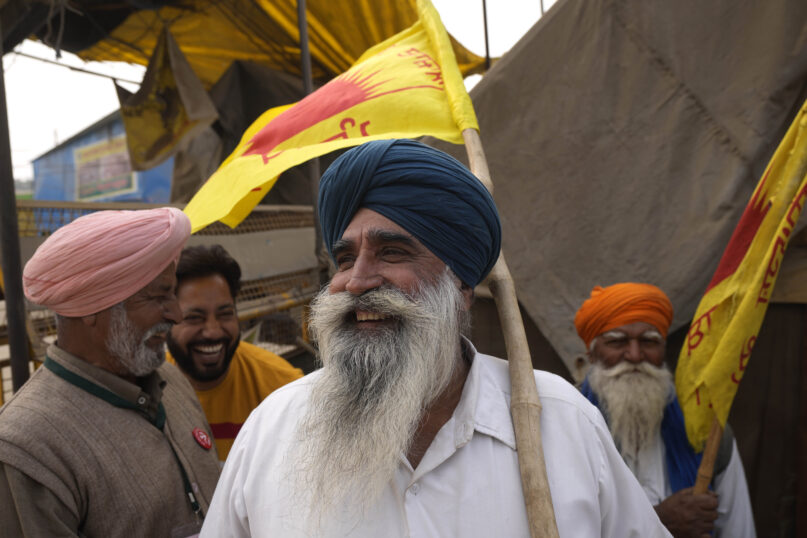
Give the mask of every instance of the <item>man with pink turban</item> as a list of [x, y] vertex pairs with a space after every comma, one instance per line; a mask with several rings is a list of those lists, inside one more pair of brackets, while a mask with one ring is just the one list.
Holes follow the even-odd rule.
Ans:
[[753, 517], [744, 472], [736, 444], [727, 425], [716, 464], [712, 491], [702, 495], [693, 495], [692, 490], [702, 454], [694, 452], [687, 440], [683, 415], [677, 400], [671, 373], [664, 363], [667, 333], [673, 318], [673, 307], [665, 293], [654, 285], [638, 283], [622, 283], [603, 288], [596, 285], [575, 316], [576, 330], [586, 346], [591, 367], [581, 387], [583, 394], [603, 412], [619, 452], [642, 486], [665, 526], [676, 537], [705, 537], [714, 529], [715, 536], [747, 538], [755, 536]]
[[176, 295], [175, 263], [190, 233], [190, 222], [179, 209], [162, 208], [137, 211], [100, 211], [78, 219], [54, 232], [40, 247], [24, 268], [23, 283], [27, 298], [56, 312], [57, 341], [48, 348], [45, 362], [0, 411], [0, 518], [5, 536], [190, 536], [198, 533], [218, 478], [219, 466], [207, 422], [190, 384], [175, 367], [164, 363], [164, 343], [171, 326], [181, 320]]

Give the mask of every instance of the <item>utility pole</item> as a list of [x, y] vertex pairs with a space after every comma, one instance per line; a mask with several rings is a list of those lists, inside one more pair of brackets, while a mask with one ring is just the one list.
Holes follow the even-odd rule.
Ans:
[[[0, 257], [2, 261], [2, 273], [3, 277], [13, 390], [17, 391], [29, 378], [29, 353], [25, 322], [25, 309], [22, 285], [22, 276], [18, 220], [8, 124], [8, 119], [4, 81], [4, 72], [0, 68]], [[2, 29], [0, 29], [0, 58], [2, 58]]]

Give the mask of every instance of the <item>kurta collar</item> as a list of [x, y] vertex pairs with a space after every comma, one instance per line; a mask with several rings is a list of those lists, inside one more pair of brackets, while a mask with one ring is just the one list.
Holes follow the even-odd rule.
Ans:
[[471, 367], [467, 376], [460, 399], [451, 417], [442, 427], [433, 440], [416, 469], [413, 470], [404, 453], [400, 455], [402, 463], [408, 471], [406, 481], [409, 486], [447, 460], [460, 448], [470, 442], [475, 432], [493, 437], [511, 448], [515, 450], [515, 439], [509, 409], [509, 389], [503, 390], [499, 378], [502, 372], [497, 372], [492, 363], [494, 359], [478, 353], [472, 344], [464, 337], [462, 341], [464, 357], [471, 362]]
[[472, 362], [460, 401], [454, 413], [456, 433], [458, 447], [470, 441], [474, 430], [493, 437], [515, 450], [516, 446], [515, 437], [510, 411], [510, 397], [509, 376], [503, 379], [500, 371], [496, 369], [487, 356], [478, 353], [470, 341], [462, 338]]

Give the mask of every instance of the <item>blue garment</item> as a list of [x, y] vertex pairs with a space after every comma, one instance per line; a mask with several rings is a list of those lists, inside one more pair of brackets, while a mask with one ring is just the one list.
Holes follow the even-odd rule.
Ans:
[[358, 209], [366, 208], [381, 214], [409, 232], [436, 256], [446, 263], [465, 284], [475, 287], [489, 273], [498, 258], [501, 246], [501, 225], [493, 199], [481, 182], [457, 160], [440, 151], [413, 140], [398, 139], [373, 141], [351, 149], [338, 158], [323, 175], [320, 183], [318, 207], [324, 242], [331, 257], [333, 244], [339, 240]]
[[[694, 485], [701, 459], [703, 453], [695, 453], [687, 439], [683, 415], [677, 397], [673, 394], [670, 402], [665, 407], [661, 425], [661, 434], [665, 449], [668, 476], [673, 493]], [[583, 395], [593, 404], [601, 410], [597, 396], [591, 388], [587, 377], [580, 388]], [[606, 422], [609, 417], [605, 416]]]

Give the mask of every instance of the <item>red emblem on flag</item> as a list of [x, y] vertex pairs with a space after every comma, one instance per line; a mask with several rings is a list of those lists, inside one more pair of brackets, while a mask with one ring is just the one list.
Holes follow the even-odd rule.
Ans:
[[192, 433], [195, 439], [200, 446], [206, 450], [210, 450], [212, 446], [212, 442], [211, 438], [208, 433], [198, 427], [193, 429]]
[[770, 169], [769, 167], [745, 209], [738, 224], [735, 229], [710, 283], [706, 289], [706, 293], [718, 284], [735, 273], [748, 251], [772, 204], [768, 198], [768, 194], [765, 185]]

